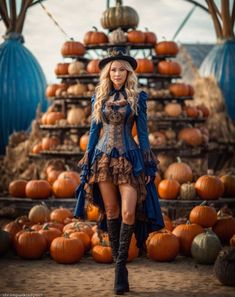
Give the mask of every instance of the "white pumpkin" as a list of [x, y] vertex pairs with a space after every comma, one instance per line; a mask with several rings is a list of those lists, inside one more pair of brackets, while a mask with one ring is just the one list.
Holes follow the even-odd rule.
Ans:
[[85, 118], [85, 114], [83, 110], [84, 109], [78, 108], [73, 108], [69, 110], [67, 116], [67, 122], [71, 125], [78, 125], [84, 122]]

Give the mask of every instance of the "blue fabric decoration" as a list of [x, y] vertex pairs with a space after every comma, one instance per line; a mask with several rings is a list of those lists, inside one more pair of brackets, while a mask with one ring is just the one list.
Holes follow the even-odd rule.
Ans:
[[223, 43], [215, 45], [206, 57], [202, 63], [200, 70], [200, 74], [203, 76], [208, 76], [213, 75], [218, 83], [222, 91], [224, 97], [226, 109], [227, 113], [232, 120], [235, 121], [235, 69], [235, 40], [228, 40]]

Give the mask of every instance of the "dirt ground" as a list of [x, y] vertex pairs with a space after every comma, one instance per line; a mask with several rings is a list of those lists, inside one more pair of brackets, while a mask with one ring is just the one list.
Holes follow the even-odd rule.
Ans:
[[[41, 260], [23, 260], [11, 252], [0, 260], [0, 297], [4, 296], [45, 297], [60, 297], [64, 296], [75, 297], [106, 297], [115, 296], [113, 292], [114, 264], [99, 264], [95, 262], [90, 255], [84, 256], [80, 262], [72, 265], [68, 265], [58, 264], [51, 259], [49, 255], [45, 255]], [[205, 296], [210, 297], [235, 297], [235, 288], [223, 286], [219, 283], [213, 274], [213, 266], [197, 265], [192, 258], [177, 257], [175, 261], [168, 263], [155, 262], [143, 256], [128, 264], [130, 286], [132, 290], [124, 296], [141, 297], [201, 297]]]

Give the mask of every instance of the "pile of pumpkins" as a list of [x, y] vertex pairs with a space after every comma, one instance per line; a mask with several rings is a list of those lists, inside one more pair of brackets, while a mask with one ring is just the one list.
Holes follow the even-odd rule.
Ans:
[[[46, 205], [40, 204], [32, 207], [27, 216], [23, 216], [19, 217], [14, 221], [7, 223], [0, 232], [0, 255], [5, 254], [12, 246], [17, 255], [25, 259], [37, 259], [49, 252], [52, 259], [58, 263], [69, 264], [75, 263], [81, 260], [85, 253], [90, 253], [94, 260], [99, 263], [110, 263], [113, 261], [109, 239], [107, 233], [97, 230], [97, 226], [89, 221], [83, 222], [73, 218], [73, 214], [69, 209], [61, 207], [50, 211]], [[137, 257], [139, 251], [136, 245], [136, 240], [133, 234], [129, 250], [128, 261], [131, 261]]]
[[164, 176], [163, 180], [158, 172], [155, 179], [155, 184], [157, 188], [160, 199], [173, 200], [177, 199], [184, 200], [195, 200], [199, 199], [206, 200], [215, 200], [221, 197], [235, 197], [235, 176], [231, 174], [224, 175], [220, 177], [214, 175], [212, 170], [208, 170], [207, 174], [198, 177], [194, 183], [193, 181], [194, 177], [193, 172], [190, 166], [186, 163], [181, 161], [182, 160], [178, 157], [176, 162], [174, 162], [168, 166], [164, 172]]

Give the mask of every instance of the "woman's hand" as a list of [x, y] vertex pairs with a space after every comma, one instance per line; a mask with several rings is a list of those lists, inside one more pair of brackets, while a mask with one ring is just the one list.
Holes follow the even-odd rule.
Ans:
[[150, 176], [145, 176], [145, 184], [148, 184], [150, 182], [151, 178]]

